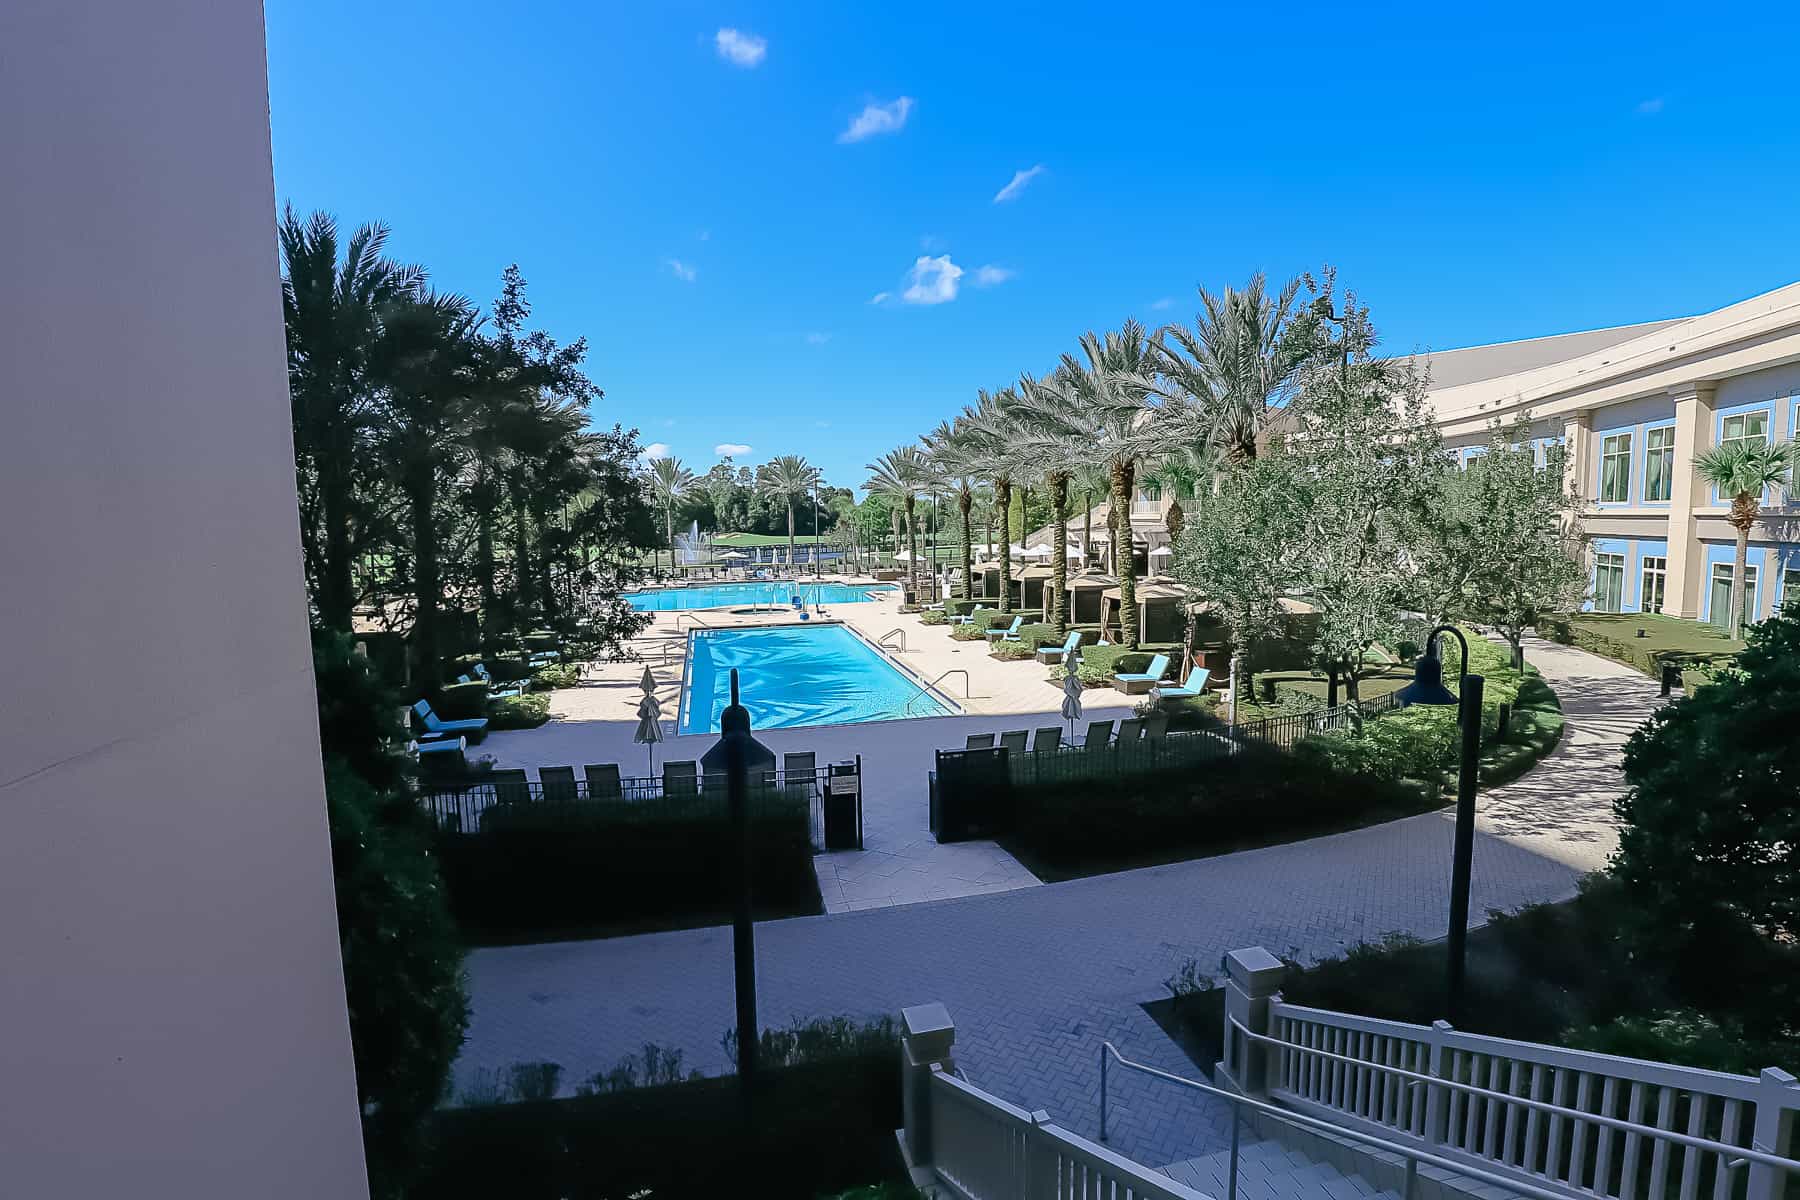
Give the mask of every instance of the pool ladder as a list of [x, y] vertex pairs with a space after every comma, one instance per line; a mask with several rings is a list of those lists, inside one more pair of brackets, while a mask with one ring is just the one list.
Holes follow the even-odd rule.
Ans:
[[928, 683], [921, 685], [918, 690], [908, 701], [902, 712], [909, 712], [913, 703], [940, 682], [951, 675], [962, 675], [964, 682], [964, 697], [965, 701], [970, 698], [970, 678], [967, 669], [961, 668], [952, 668], [943, 672]]
[[888, 646], [888, 640], [898, 634], [900, 639], [899, 648], [902, 653], [907, 652], [906, 633], [905, 628], [898, 627], [879, 637], [876, 644], [880, 646]]

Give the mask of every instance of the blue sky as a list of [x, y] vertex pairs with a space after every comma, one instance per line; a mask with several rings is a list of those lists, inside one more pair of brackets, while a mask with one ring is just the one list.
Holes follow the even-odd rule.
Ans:
[[[1372, 308], [1388, 349], [1444, 348], [1700, 312], [1800, 278], [1800, 14], [1794, 5], [1209, 5], [760, 4], [266, 0], [277, 197], [393, 227], [392, 252], [430, 267], [437, 285], [490, 301], [503, 267], [517, 260], [529, 281], [535, 322], [561, 338], [589, 337], [591, 374], [606, 390], [595, 420], [626, 423], [703, 471], [721, 446], [750, 446], [740, 462], [801, 452], [843, 486], [861, 482], [862, 464], [1027, 370], [1042, 373], [1085, 329], [1192, 318], [1196, 289], [1334, 265]], [[996, 199], [1018, 172], [1041, 168], [1007, 198]]]

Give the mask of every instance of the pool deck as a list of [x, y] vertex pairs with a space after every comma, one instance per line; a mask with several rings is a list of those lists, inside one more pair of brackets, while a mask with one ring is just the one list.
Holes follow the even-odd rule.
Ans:
[[[969, 697], [956, 679], [944, 690], [965, 712], [958, 716], [760, 731], [757, 736], [775, 752], [813, 751], [820, 765], [863, 756], [864, 850], [818, 854], [813, 860], [828, 913], [1038, 887], [1038, 879], [991, 840], [939, 845], [928, 831], [928, 775], [935, 750], [962, 748], [969, 733], [1060, 725], [1063, 694], [1043, 667], [1028, 661], [1002, 662], [989, 657], [984, 643], [952, 641], [947, 628], [924, 626], [916, 614], [901, 614], [897, 590], [874, 601], [826, 606], [825, 619], [842, 620], [873, 642], [902, 629], [906, 648], [894, 656], [926, 681], [957, 668], [969, 671]], [[652, 625], [632, 643], [640, 662], [591, 664], [582, 685], [552, 693], [552, 721], [536, 730], [493, 733], [478, 750], [503, 768], [617, 762], [626, 775], [650, 773], [648, 748], [633, 743], [642, 674], [648, 663], [662, 707], [666, 737], [674, 732], [687, 631], [700, 623], [711, 627], [798, 622], [791, 609], [740, 615], [724, 610], [655, 613]], [[657, 768], [666, 760], [697, 759], [717, 740], [714, 735], [671, 736], [655, 748]], [[1131, 702], [1115, 691], [1088, 690], [1084, 721], [1130, 716]]]

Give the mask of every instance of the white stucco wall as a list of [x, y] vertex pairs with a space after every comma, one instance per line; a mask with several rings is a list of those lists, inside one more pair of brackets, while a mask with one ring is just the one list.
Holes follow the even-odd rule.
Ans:
[[0, 436], [0, 948], [0, 1195], [24, 1197], [355, 1197], [365, 1192], [333, 901], [299, 560], [279, 297], [261, 9], [255, 2], [7, 0], [0, 12]]

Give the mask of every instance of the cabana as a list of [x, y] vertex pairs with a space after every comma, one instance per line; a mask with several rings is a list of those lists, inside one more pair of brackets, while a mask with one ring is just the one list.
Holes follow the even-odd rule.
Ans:
[[[1184, 629], [1186, 592], [1178, 583], [1165, 577], [1151, 577], [1137, 582], [1135, 596], [1138, 613], [1139, 638], [1140, 642], [1157, 643], [1180, 641]], [[1116, 583], [1103, 591], [1103, 629], [1110, 630], [1119, 629], [1121, 592]]]
[[1101, 622], [1104, 606], [1104, 596], [1109, 588], [1116, 595], [1118, 581], [1114, 577], [1095, 571], [1091, 571], [1071, 576], [1067, 581], [1068, 597], [1068, 618], [1071, 624], [1097, 625]]
[[1015, 574], [1014, 578], [1020, 589], [1019, 606], [1022, 610], [1037, 610], [1047, 613], [1049, 596], [1054, 572], [1049, 565], [1035, 564], [1023, 568]]

